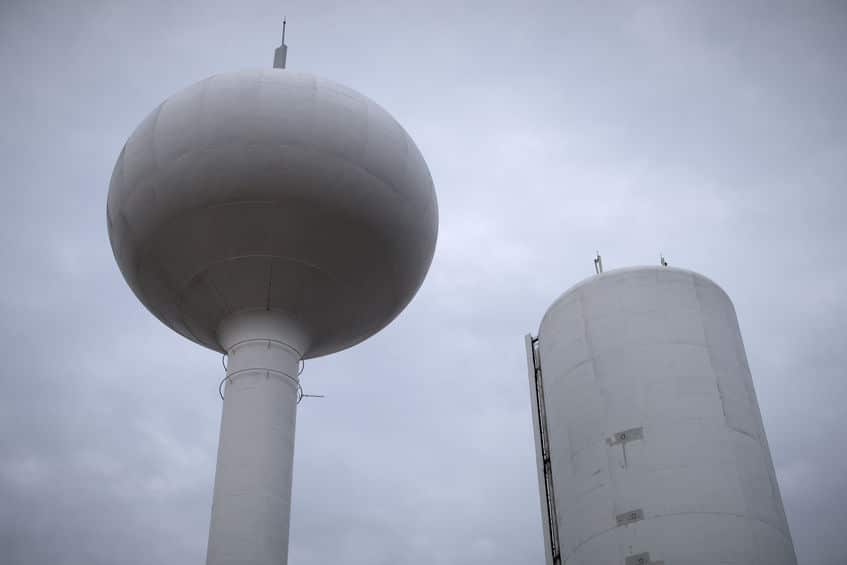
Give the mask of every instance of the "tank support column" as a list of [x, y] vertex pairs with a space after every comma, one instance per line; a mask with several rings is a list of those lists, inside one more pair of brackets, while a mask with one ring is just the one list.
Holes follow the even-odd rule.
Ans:
[[219, 341], [228, 353], [227, 374], [213, 500], [207, 559], [207, 565], [283, 565], [287, 564], [295, 428], [298, 393], [298, 367], [306, 344], [301, 331], [281, 314], [263, 310], [237, 313], [224, 320], [219, 329]]

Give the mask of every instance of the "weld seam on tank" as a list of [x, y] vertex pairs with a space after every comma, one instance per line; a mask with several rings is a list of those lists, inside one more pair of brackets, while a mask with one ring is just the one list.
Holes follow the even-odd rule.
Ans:
[[713, 512], [681, 512], [677, 513], [672, 513], [656, 515], [646, 515], [641, 519], [634, 522], [629, 522], [621, 524], [617, 524], [599, 532], [597, 532], [574, 547], [573, 551], [567, 554], [563, 554], [564, 562], [576, 555], [584, 545], [605, 534], [619, 528], [631, 527], [635, 528], [642, 524], [655, 519], [667, 518], [685, 515], [700, 515], [729, 516], [743, 520], [749, 520], [758, 522], [768, 526], [778, 531], [788, 542], [792, 539], [779, 527], [767, 521], [757, 518], [733, 513]]
[[573, 551], [568, 554], [564, 556], [564, 561], [566, 561], [578, 553], [581, 547], [586, 544], [600, 536], [601, 536], [610, 532], [621, 526], [616, 524], [604, 530], [597, 532], [574, 547]]
[[256, 258], [261, 259], [267, 258], [285, 260], [303, 265], [315, 270], [326, 274], [330, 276], [328, 272], [313, 264], [307, 261], [302, 260], [295, 257], [284, 255], [257, 253], [259, 254], [247, 254], [230, 256], [220, 260], [208, 263], [208, 266], [201, 271], [199, 271], [188, 280], [191, 281], [212, 267], [221, 265], [233, 261]]
[[181, 287], [179, 293], [184, 294], [191, 286], [194, 282], [208, 272], [213, 268], [235, 261], [250, 259], [268, 259], [285, 261], [298, 264], [322, 274], [335, 283], [340, 284], [339, 279], [335, 278], [331, 273], [309, 262], [305, 261], [289, 256], [270, 254], [248, 254], [242, 255], [227, 257], [218, 261], [210, 262], [200, 270], [192, 274]]
[[[724, 516], [729, 516], [743, 520], [755, 521], [765, 525], [779, 532], [785, 539], [790, 540], [789, 536], [778, 526], [766, 520], [753, 516], [727, 512], [690, 512], [680, 512], [652, 515], [646, 516], [642, 519], [628, 525], [639, 524], [650, 520], [691, 515]], [[625, 527], [625, 525], [615, 527]]]
[[[596, 382], [600, 387], [601, 383], [598, 380], [598, 373], [596, 365], [596, 359], [597, 357], [594, 345], [589, 334], [588, 321], [585, 305], [585, 294], [578, 291], [577, 296], [579, 304], [579, 316], [586, 347], [587, 355], [591, 368], [592, 380]], [[617, 467], [614, 463], [614, 457], [611, 451], [607, 449], [606, 454], [607, 470], [609, 478], [609, 485], [615, 500], [620, 499], [620, 490], [617, 481], [616, 473], [612, 470]], [[610, 411], [608, 401], [604, 398], [603, 406], [605, 418], [605, 421], [609, 421]], [[539, 339], [542, 333], [539, 330]]]

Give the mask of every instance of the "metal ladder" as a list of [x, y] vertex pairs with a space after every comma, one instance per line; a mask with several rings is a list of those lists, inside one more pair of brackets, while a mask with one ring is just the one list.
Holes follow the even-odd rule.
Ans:
[[550, 458], [550, 449], [544, 398], [544, 394], [538, 338], [534, 338], [531, 334], [527, 334], [525, 338], [529, 376], [530, 394], [533, 413], [533, 421], [538, 469], [539, 490], [541, 499], [542, 520], [544, 529], [545, 554], [548, 565], [561, 565], [562, 561], [558, 525], [555, 496]]

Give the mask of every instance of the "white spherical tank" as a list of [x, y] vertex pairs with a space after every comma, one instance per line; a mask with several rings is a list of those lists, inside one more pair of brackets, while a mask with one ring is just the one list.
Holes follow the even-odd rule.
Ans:
[[550, 514], [553, 531], [545, 531], [548, 563], [646, 565], [650, 563], [697, 565], [796, 565], [796, 559], [733, 305], [724, 291], [706, 277], [687, 271], [662, 266], [615, 270], [587, 279], [564, 293], [544, 315], [536, 343], [530, 343], [534, 379], [535, 418], [543, 518]]
[[400, 125], [377, 104], [345, 86], [307, 74], [270, 68], [214, 75], [168, 98], [141, 123], [123, 148], [112, 175], [107, 207], [109, 233], [115, 257], [130, 287], [147, 308], [172, 329], [209, 348], [224, 351], [218, 335], [220, 323], [234, 312], [254, 310], [278, 311], [299, 326], [308, 339], [305, 357], [324, 355], [348, 347], [377, 332], [399, 314], [417, 291], [431, 263], [437, 235], [437, 204], [430, 173], [417, 147]]

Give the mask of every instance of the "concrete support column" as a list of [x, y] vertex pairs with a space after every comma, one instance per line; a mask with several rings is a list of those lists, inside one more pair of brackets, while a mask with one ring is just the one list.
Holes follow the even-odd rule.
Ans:
[[236, 313], [224, 320], [219, 327], [219, 341], [228, 353], [227, 377], [219, 444], [207, 558], [207, 565], [283, 565], [287, 564], [292, 476], [298, 385], [298, 365], [306, 346], [305, 337], [296, 325], [279, 313], [261, 310]]

